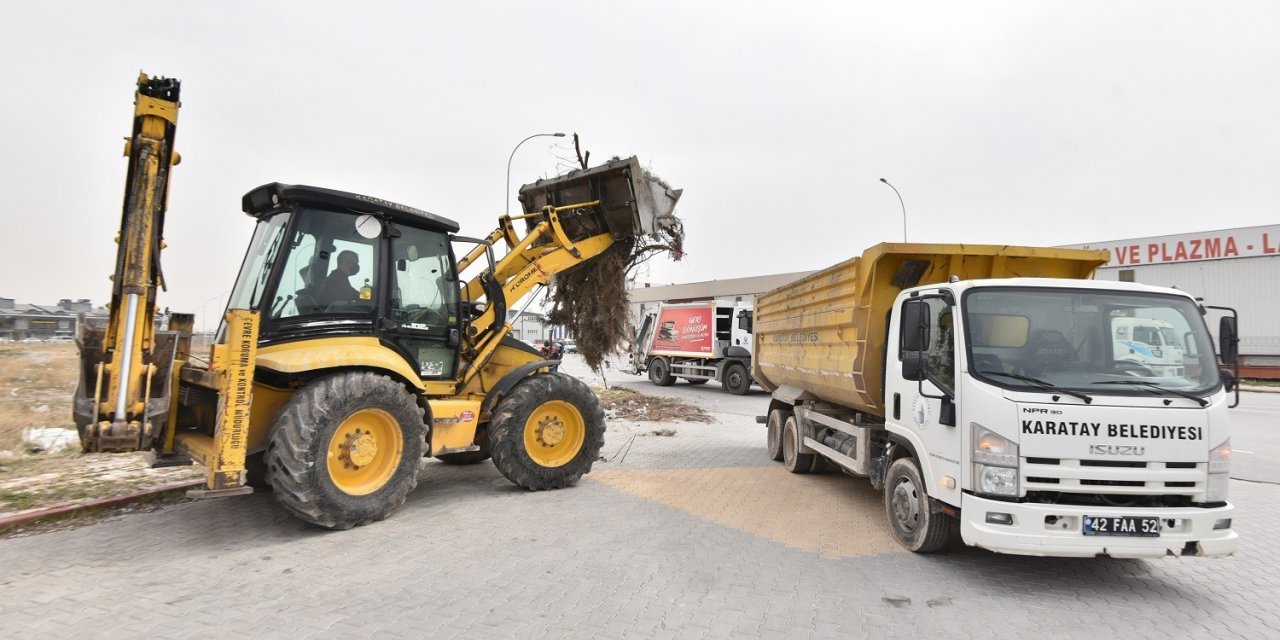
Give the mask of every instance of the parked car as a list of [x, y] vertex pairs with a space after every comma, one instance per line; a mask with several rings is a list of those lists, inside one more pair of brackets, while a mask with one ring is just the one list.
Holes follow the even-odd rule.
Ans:
[[578, 353], [578, 349], [576, 345], [576, 341], [573, 339], [563, 339], [558, 341], [564, 346], [565, 353], [569, 353], [574, 354]]

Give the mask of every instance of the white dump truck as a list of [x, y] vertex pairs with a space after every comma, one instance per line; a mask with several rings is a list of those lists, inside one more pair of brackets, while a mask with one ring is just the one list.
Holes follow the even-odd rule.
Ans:
[[[1228, 410], [1237, 376], [1220, 369], [1204, 316], [1219, 315], [1219, 349], [1223, 363], [1236, 363], [1236, 312], [1204, 305], [1180, 290], [1087, 279], [1107, 260], [1107, 252], [1003, 246], [880, 244], [854, 258], [757, 297], [754, 308], [753, 378], [773, 395], [767, 417], [769, 455], [797, 474], [833, 466], [883, 489], [887, 519], [897, 541], [914, 552], [942, 549], [955, 522], [963, 543], [999, 552], [1030, 555], [1140, 557], [1230, 555], [1238, 546], [1227, 496], [1230, 453]], [[1178, 340], [1180, 373], [1133, 361], [1119, 343], [1120, 327], [1158, 327], [1162, 336]]]
[[692, 384], [702, 384], [710, 380], [720, 381], [726, 391], [738, 395], [746, 394], [751, 385], [752, 310], [750, 305], [735, 302], [723, 303], [709, 302], [681, 304], [662, 304], [652, 313], [646, 314], [637, 333], [631, 357], [632, 370], [638, 374], [647, 373], [651, 383], [660, 386], [670, 386], [678, 377]]

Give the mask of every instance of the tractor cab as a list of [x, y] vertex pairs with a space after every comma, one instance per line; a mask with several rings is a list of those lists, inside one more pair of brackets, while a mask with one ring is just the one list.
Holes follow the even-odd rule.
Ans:
[[[460, 287], [449, 236], [460, 229], [456, 222], [422, 210], [366, 196], [313, 187], [272, 183], [250, 191], [243, 199], [243, 210], [259, 221], [229, 300], [228, 308], [253, 310], [260, 313], [259, 341], [261, 345], [327, 337], [377, 337], [411, 363], [423, 379], [451, 379], [458, 365], [458, 339], [461, 330]], [[219, 331], [218, 342], [223, 342], [225, 327]]]

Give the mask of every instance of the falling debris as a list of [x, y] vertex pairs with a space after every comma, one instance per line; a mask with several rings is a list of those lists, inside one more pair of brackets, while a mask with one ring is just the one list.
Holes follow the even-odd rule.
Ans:
[[[636, 267], [659, 255], [668, 255], [677, 262], [684, 256], [684, 232], [682, 222], [673, 215], [667, 214], [659, 218], [652, 234], [621, 238], [595, 259], [556, 275], [552, 282], [550, 322], [566, 327], [569, 334], [575, 337], [580, 354], [591, 368], [603, 374], [602, 366], [610, 354], [616, 353], [632, 334], [627, 322], [629, 301], [627, 291], [628, 278]], [[666, 182], [646, 171], [646, 179], [671, 192]]]

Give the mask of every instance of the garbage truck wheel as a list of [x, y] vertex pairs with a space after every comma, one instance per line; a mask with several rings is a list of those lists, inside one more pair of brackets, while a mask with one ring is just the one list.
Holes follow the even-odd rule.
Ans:
[[794, 415], [788, 415], [785, 419], [782, 432], [782, 440], [781, 444], [784, 466], [789, 472], [799, 474], [810, 473], [814, 466], [815, 454], [805, 454], [799, 453], [800, 441], [800, 434], [797, 421]]
[[605, 428], [604, 414], [598, 399], [588, 386], [576, 378], [559, 373], [533, 375], [518, 384], [496, 405], [489, 428], [492, 455], [495, 465], [508, 480], [530, 490], [556, 489], [571, 486], [590, 470], [603, 444]]
[[931, 512], [927, 491], [915, 462], [910, 458], [899, 458], [890, 467], [887, 473], [885, 485], [885, 506], [891, 530], [896, 540], [911, 552], [930, 553], [940, 550], [946, 543], [950, 529], [949, 517], [944, 514]]
[[660, 357], [651, 360], [648, 369], [648, 376], [651, 382], [658, 386], [670, 386], [675, 382], [675, 377], [670, 373], [670, 369], [667, 361]]
[[751, 384], [751, 377], [745, 366], [735, 363], [727, 366], [723, 374], [724, 378], [723, 387], [729, 392], [735, 395], [744, 395], [749, 391]]
[[775, 461], [783, 461], [782, 442], [782, 433], [785, 422], [791, 413], [783, 409], [775, 409], [769, 412], [767, 423], [767, 450], [769, 459]]
[[381, 520], [403, 504], [408, 493], [416, 486], [417, 468], [422, 455], [424, 422], [422, 410], [411, 393], [390, 378], [369, 372], [347, 372], [318, 379], [299, 390], [282, 409], [273, 427], [267, 457], [268, 471], [276, 499], [292, 514], [307, 522], [330, 529], [347, 529]]

